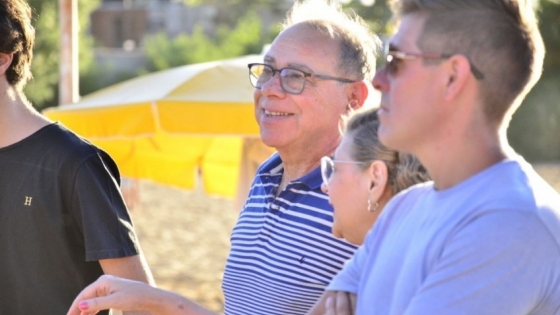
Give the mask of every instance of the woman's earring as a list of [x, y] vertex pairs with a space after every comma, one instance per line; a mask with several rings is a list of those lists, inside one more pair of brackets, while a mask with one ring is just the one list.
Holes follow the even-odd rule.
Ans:
[[368, 212], [375, 212], [378, 208], [379, 207], [379, 203], [377, 201], [375, 204], [373, 209], [372, 210], [371, 200], [372, 199], [368, 198], [367, 203], [367, 208]]

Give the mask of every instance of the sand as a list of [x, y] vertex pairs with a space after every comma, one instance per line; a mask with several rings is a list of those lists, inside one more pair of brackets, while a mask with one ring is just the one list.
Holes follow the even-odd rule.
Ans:
[[[221, 289], [221, 283], [225, 262], [229, 248], [229, 236], [238, 214], [234, 207], [234, 201], [207, 196], [201, 190], [187, 191], [141, 181], [139, 187], [140, 201], [131, 213], [140, 242], [158, 285], [162, 288], [175, 291], [188, 297], [217, 312], [223, 312], [223, 297]], [[560, 192], [560, 163], [536, 164], [537, 171]]]

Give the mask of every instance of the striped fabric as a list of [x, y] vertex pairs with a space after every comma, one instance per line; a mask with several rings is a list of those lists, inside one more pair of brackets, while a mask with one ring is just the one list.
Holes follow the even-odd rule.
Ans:
[[246, 204], [231, 235], [231, 250], [228, 258], [222, 285], [225, 297], [225, 314], [230, 315], [248, 314], [255, 315], [259, 314], [274, 315], [303, 314], [312, 307], [332, 278], [342, 267], [343, 263], [353, 255], [356, 247], [342, 240], [336, 238], [331, 234], [332, 218], [332, 208], [328, 202], [328, 197], [320, 191], [321, 177], [319, 168], [291, 183], [275, 199], [275, 192], [280, 182], [283, 171], [283, 166], [279, 156], [275, 154], [260, 167], [252, 186]]

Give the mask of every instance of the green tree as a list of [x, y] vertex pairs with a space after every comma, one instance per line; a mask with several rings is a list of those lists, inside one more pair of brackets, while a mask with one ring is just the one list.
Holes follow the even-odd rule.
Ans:
[[538, 7], [539, 26], [546, 49], [546, 53], [544, 63], [543, 76], [530, 93], [514, 116], [508, 131], [508, 137], [513, 147], [530, 161], [555, 160], [560, 160], [560, 107], [558, 103], [560, 95], [560, 0], [541, 0]]
[[547, 52], [545, 58], [545, 63], [544, 65], [545, 71], [549, 71], [560, 72], [560, 0], [541, 0], [538, 11], [539, 19], [540, 23], [539, 27], [544, 40]]
[[272, 0], [198, 0], [182, 0], [185, 4], [193, 6], [202, 5], [212, 5], [218, 7], [220, 13], [217, 19], [219, 23], [235, 24], [238, 19], [245, 15], [246, 12], [251, 11], [257, 11], [261, 8], [266, 8], [273, 11], [274, 13], [283, 14], [288, 10], [291, 4], [288, 1]]
[[353, 11], [363, 18], [370, 27], [372, 31], [382, 38], [383, 38], [392, 33], [390, 27], [390, 23], [392, 15], [390, 8], [387, 5], [386, 0], [379, 0], [371, 2], [367, 1], [351, 0], [342, 7]]
[[215, 35], [211, 37], [204, 33], [202, 27], [196, 26], [192, 34], [182, 34], [170, 39], [165, 33], [160, 33], [145, 39], [145, 50], [149, 61], [147, 70], [150, 71], [160, 70], [183, 65], [228, 58], [254, 53], [260, 53], [264, 44], [261, 29], [261, 21], [255, 13], [251, 11], [244, 15], [233, 29], [223, 24], [218, 26]]
[[[36, 42], [34, 50], [34, 57], [32, 67], [32, 71], [34, 78], [26, 87], [25, 92], [36, 109], [43, 109], [47, 107], [57, 105], [58, 101], [58, 91], [60, 54], [59, 43], [60, 36], [58, 6], [58, 1], [28, 0], [28, 2], [34, 11], [34, 26], [36, 30]], [[88, 72], [93, 66], [93, 45], [92, 38], [87, 33], [89, 26], [89, 13], [100, 4], [100, 0], [78, 0], [79, 40], [79, 68], [80, 73]]]

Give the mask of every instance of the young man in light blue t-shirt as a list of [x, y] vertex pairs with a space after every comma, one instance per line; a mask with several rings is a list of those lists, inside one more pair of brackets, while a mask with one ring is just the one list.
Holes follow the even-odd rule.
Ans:
[[543, 315], [560, 314], [560, 197], [507, 143], [506, 130], [511, 117], [541, 73], [544, 49], [532, 7], [523, 0], [402, 0], [393, 2], [393, 8], [400, 21], [398, 32], [390, 39], [386, 66], [377, 73], [372, 83], [382, 94], [379, 137], [389, 147], [416, 155], [432, 176], [433, 182], [415, 187], [397, 196], [391, 201], [355, 256], [333, 280], [311, 314], [374, 314], [379, 315], [474, 314]]

